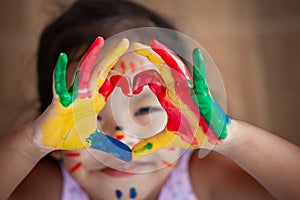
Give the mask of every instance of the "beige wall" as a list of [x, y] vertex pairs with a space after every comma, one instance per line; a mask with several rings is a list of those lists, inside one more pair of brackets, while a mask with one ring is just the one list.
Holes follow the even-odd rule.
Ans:
[[[300, 69], [298, 59], [300, 44], [300, 2], [296, 0], [216, 0], [212, 1], [204, 0], [136, 0], [175, 22], [179, 30], [197, 40], [210, 54], [214, 59], [223, 77], [227, 94], [227, 102], [228, 112], [232, 117], [244, 120], [264, 128], [300, 145], [300, 136], [297, 125], [299, 120], [300, 84]], [[56, 15], [55, 8], [51, 0], [29, 0], [25, 1], [5, 0], [0, 3], [1, 14], [0, 19], [1, 30], [0, 35], [0, 53], [2, 64], [0, 76], [1, 83], [0, 87], [1, 97], [0, 134], [4, 133], [13, 126], [15, 120], [26, 121], [33, 118], [34, 110], [37, 106], [35, 66], [35, 52], [39, 33], [43, 25]], [[73, 1], [69, 0], [62, 4], [67, 4]]]

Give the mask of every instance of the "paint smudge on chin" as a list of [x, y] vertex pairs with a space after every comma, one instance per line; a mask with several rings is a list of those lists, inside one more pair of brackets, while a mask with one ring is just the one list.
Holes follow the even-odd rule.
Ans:
[[[129, 190], [129, 198], [131, 199], [135, 199], [137, 195], [136, 189], [133, 187], [132, 186]], [[122, 196], [122, 191], [118, 189], [116, 189], [115, 193], [117, 200], [121, 200]]]
[[133, 188], [130, 188], [130, 198], [136, 198], [137, 194], [135, 188], [131, 187]]
[[74, 166], [70, 168], [69, 172], [72, 173], [73, 173], [79, 169], [82, 165], [81, 161], [80, 163], [79, 161], [78, 163], [74, 165]]
[[121, 191], [117, 189], [115, 193], [118, 200], [120, 200], [122, 196], [122, 192]]

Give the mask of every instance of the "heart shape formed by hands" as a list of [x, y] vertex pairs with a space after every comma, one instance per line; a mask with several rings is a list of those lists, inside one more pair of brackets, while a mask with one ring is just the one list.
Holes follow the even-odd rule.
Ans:
[[[99, 36], [91, 46], [81, 61], [72, 86], [69, 90], [66, 86], [66, 74], [67, 58], [64, 53], [58, 59], [54, 75], [54, 98], [52, 103], [41, 118], [41, 131], [43, 136], [42, 143], [46, 146], [58, 149], [72, 150], [83, 148], [94, 148], [109, 153], [120, 159], [127, 161], [135, 160], [149, 153], [171, 146], [190, 148], [204, 147], [213, 144], [226, 137], [226, 114], [215, 108], [216, 101], [212, 101], [206, 82], [205, 73], [199, 73], [204, 67], [204, 62], [201, 58], [201, 52], [196, 51], [195, 63], [200, 63], [197, 68], [198, 75], [196, 81], [198, 86], [194, 85], [191, 75], [181, 59], [173, 52], [156, 40], [152, 40], [148, 46], [136, 43], [134, 49], [137, 54], [145, 57], [156, 66], [158, 70], [148, 70], [138, 73], [134, 78], [132, 88], [126, 76], [120, 75], [110, 75], [111, 70], [130, 45], [128, 39], [123, 39], [117, 47], [113, 49], [97, 64], [96, 60], [105, 42]], [[164, 130], [157, 134], [141, 141], [131, 149], [125, 144], [117, 139], [99, 131], [97, 127], [97, 115], [104, 106], [108, 97], [116, 87], [120, 87], [123, 93], [127, 96], [138, 94], [142, 91], [144, 86], [148, 86], [155, 95], [168, 116], [168, 121]], [[204, 96], [202, 100], [199, 96]]]

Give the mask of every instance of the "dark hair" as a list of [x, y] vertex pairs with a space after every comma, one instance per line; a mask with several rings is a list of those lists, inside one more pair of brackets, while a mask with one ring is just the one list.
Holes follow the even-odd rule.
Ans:
[[143, 27], [149, 27], [151, 26], [171, 29], [175, 29], [174, 26], [153, 12], [135, 3], [124, 0], [78, 0], [58, 18], [44, 29], [41, 36], [38, 52], [38, 84], [39, 98], [41, 105], [40, 110], [44, 111], [51, 102], [53, 97], [52, 92], [52, 76], [56, 60], [61, 52], [66, 53], [70, 59], [70, 62], [79, 59], [82, 55], [77, 55], [79, 51], [88, 47], [97, 36], [102, 36], [104, 39], [126, 30]]

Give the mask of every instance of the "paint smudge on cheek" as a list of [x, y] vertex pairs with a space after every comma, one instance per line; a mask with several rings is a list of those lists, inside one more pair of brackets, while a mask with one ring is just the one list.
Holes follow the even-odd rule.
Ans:
[[80, 162], [76, 163], [73, 167], [72, 166], [69, 170], [70, 173], [74, 173], [76, 171], [80, 168], [82, 167], [82, 162]]
[[120, 126], [116, 126], [115, 131], [115, 136], [117, 140], [121, 140], [125, 138], [125, 136], [123, 132], [123, 128]]
[[177, 149], [174, 147], [170, 147], [166, 149], [169, 151], [175, 151]]
[[80, 152], [68, 152], [64, 154], [66, 155], [64, 156], [71, 157], [79, 157], [80, 156]]
[[172, 167], [173, 165], [173, 163], [171, 163], [165, 160], [162, 160], [162, 163], [167, 167]]

